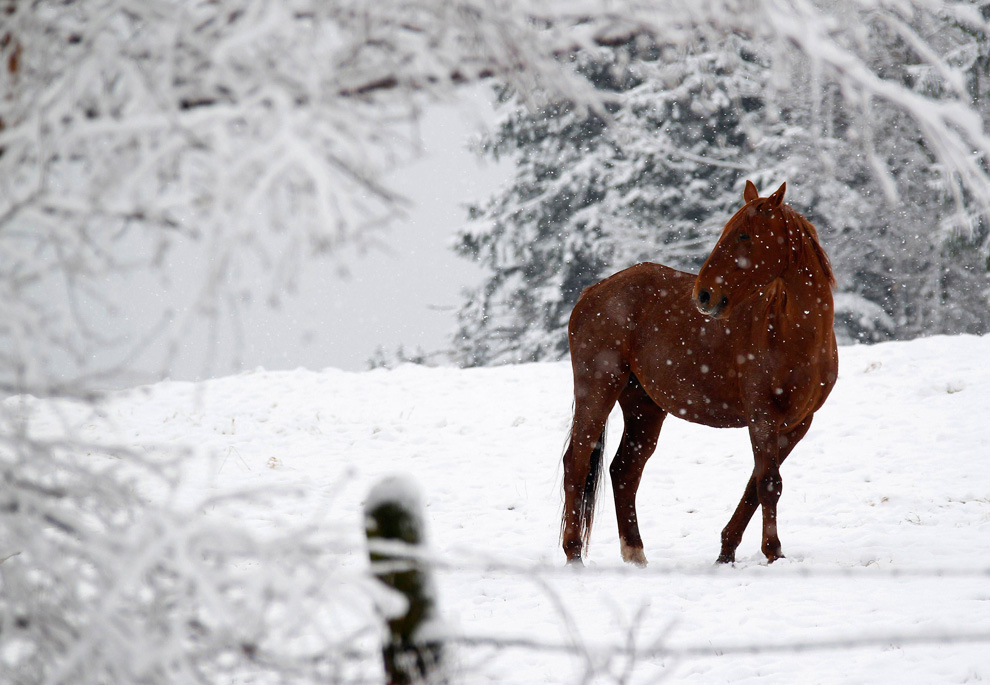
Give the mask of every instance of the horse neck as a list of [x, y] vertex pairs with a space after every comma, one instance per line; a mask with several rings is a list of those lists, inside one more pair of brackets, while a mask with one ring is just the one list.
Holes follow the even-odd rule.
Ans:
[[778, 279], [785, 288], [789, 298], [805, 303], [809, 302], [814, 304], [816, 308], [822, 304], [827, 304], [831, 306], [833, 301], [831, 284], [823, 269], [818, 266], [802, 265], [786, 270]]
[[827, 303], [831, 309], [833, 276], [824, 253], [814, 235], [797, 220], [791, 219], [794, 223], [789, 227], [788, 248], [791, 252], [786, 268], [780, 277], [790, 296], [804, 300], [809, 299], [818, 306]]

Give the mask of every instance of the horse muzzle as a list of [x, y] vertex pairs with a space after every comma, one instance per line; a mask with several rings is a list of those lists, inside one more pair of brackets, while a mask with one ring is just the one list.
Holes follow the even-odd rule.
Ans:
[[713, 296], [709, 290], [702, 289], [698, 291], [695, 301], [695, 305], [700, 313], [713, 319], [717, 319], [722, 316], [728, 303], [727, 297], [723, 295], [722, 297]]

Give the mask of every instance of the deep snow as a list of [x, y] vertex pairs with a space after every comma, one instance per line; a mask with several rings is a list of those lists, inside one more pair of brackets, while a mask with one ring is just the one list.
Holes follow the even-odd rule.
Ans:
[[[741, 494], [753, 464], [745, 430], [714, 430], [669, 418], [639, 490], [639, 515], [650, 568], [628, 568], [621, 562], [610, 489], [605, 488], [585, 570], [564, 569], [559, 543], [561, 458], [571, 410], [570, 368], [565, 362], [470, 370], [413, 367], [366, 372], [258, 371], [200, 383], [167, 382], [115, 394], [101, 407], [104, 419], [66, 402], [37, 402], [32, 431], [45, 436], [67, 429], [86, 440], [119, 441], [153, 455], [183, 445], [193, 449], [177, 491], [147, 493], [190, 508], [209, 495], [249, 487], [293, 486], [311, 495], [279, 507], [244, 510], [241, 517], [267, 531], [308, 516], [340, 529], [341, 545], [334, 562], [354, 570], [366, 568], [361, 501], [377, 481], [393, 474], [408, 474], [420, 487], [430, 544], [442, 566], [437, 575], [442, 612], [462, 641], [453, 651], [458, 682], [552, 683], [577, 681], [591, 671], [595, 682], [756, 682], [943, 683], [990, 680], [990, 337], [963, 336], [841, 348], [840, 379], [808, 435], [784, 466], [779, 528], [786, 558], [768, 567], [759, 551], [759, 525], [750, 525], [733, 567], [715, 567], [720, 532]], [[359, 603], [341, 603], [342, 625], [366, 622]], [[355, 672], [374, 675], [379, 666], [373, 650]], [[610, 452], [618, 443], [622, 417], [615, 413], [610, 424]], [[488, 639], [500, 635], [517, 646], [494, 649]], [[545, 643], [548, 649], [531, 649], [526, 641]]]

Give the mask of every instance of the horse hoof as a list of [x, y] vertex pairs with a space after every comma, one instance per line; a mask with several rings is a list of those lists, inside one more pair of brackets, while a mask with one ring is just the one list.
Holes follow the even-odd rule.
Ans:
[[566, 563], [566, 567], [579, 568], [583, 568], [584, 564], [581, 557], [574, 558], [569, 558]]
[[631, 547], [624, 544], [621, 545], [621, 556], [625, 562], [636, 566], [640, 568], [645, 568], [648, 564], [645, 554], [642, 547]]
[[716, 563], [719, 564], [730, 564], [735, 563], [734, 552], [730, 553], [721, 553], [718, 557]]

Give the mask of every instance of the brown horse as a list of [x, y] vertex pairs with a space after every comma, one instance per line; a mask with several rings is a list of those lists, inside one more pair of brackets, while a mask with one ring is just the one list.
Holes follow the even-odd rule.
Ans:
[[583, 291], [569, 321], [569, 341], [574, 379], [575, 408], [569, 444], [563, 456], [565, 505], [562, 524], [562, 545], [569, 562], [580, 563], [590, 535], [603, 456], [605, 423], [617, 400], [624, 416], [624, 433], [610, 468], [623, 560], [641, 566], [646, 564], [634, 501], [645, 463], [654, 451], [663, 420], [669, 414], [712, 427], [747, 427], [756, 463], [741, 500], [721, 535], [720, 563], [733, 562], [744, 531], [759, 504], [763, 514], [762, 550], [770, 563], [783, 556], [775, 522], [782, 482], [779, 467], [810, 427], [814, 413], [822, 406], [837, 379], [838, 359], [833, 327], [832, 269], [812, 224], [783, 202], [786, 183], [768, 198], [759, 197], [756, 187], [747, 180], [743, 207], [728, 221], [719, 240], [697, 276], [649, 262], [630, 267]]

